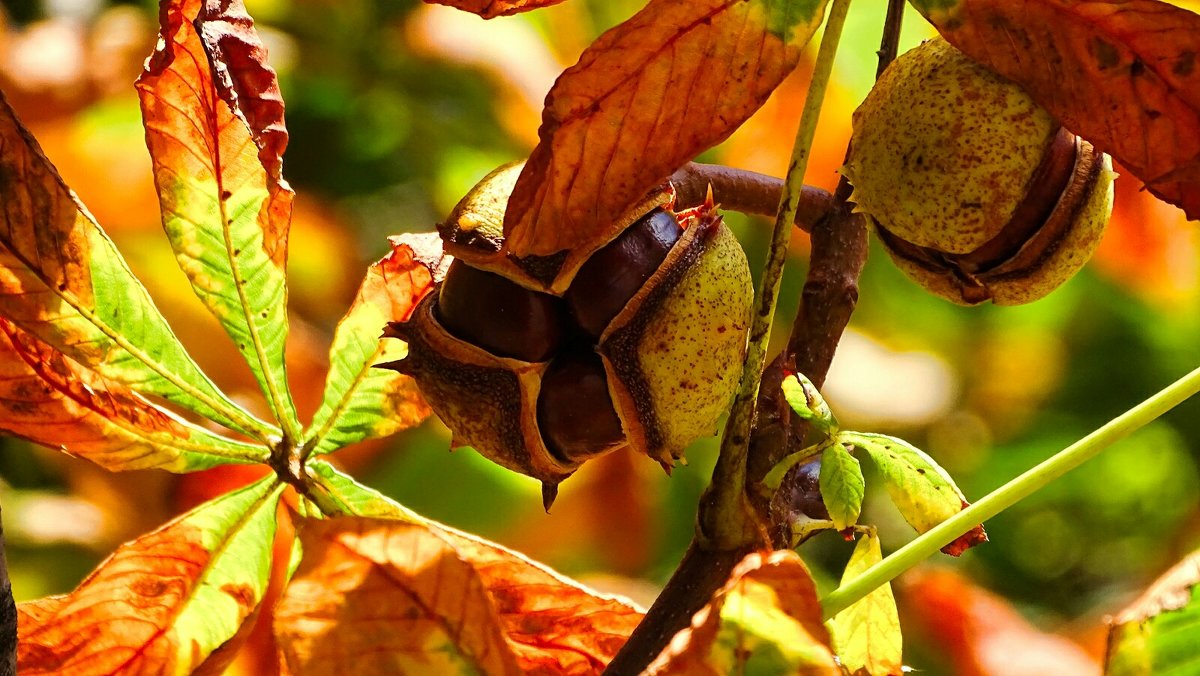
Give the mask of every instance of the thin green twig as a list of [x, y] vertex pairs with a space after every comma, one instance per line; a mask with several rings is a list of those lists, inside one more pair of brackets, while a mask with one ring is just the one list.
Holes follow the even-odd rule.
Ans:
[[929, 557], [976, 525], [993, 517], [1092, 458], [1111, 445], [1151, 422], [1200, 391], [1200, 368], [1198, 368], [1075, 443], [1005, 484], [967, 508], [907, 544], [867, 570], [861, 575], [827, 595], [821, 602], [826, 618], [833, 617], [877, 588]]
[[765, 362], [767, 344], [776, 307], [781, 278], [815, 132], [850, 0], [834, 0], [829, 13], [793, 148], [793, 154], [785, 178], [785, 190], [780, 202], [764, 272], [755, 298], [755, 310], [750, 330], [748, 351], [738, 391], [730, 413], [710, 488], [710, 500], [705, 501], [709, 508], [702, 510], [698, 536], [720, 549], [733, 549], [743, 545], [747, 538], [747, 512], [743, 507], [749, 434], [755, 411], [755, 405]]

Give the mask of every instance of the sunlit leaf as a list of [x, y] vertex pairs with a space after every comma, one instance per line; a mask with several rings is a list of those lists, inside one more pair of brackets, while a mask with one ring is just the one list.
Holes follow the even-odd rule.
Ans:
[[724, 139], [757, 109], [797, 63], [802, 49], [821, 22], [826, 0], [651, 0], [638, 14], [599, 37], [557, 81], [546, 100], [539, 142], [521, 173], [509, 201], [505, 217], [506, 251], [516, 257], [551, 256], [567, 250], [572, 259], [585, 256], [614, 237], [625, 224], [617, 220], [671, 173], [699, 153]]
[[[842, 664], [853, 674], [864, 673], [870, 676], [884, 676], [902, 673], [902, 639], [899, 616], [890, 583], [885, 583], [831, 619], [830, 626], [835, 648]], [[860, 575], [871, 566], [883, 559], [878, 536], [873, 532], [862, 535], [842, 575], [842, 584], [846, 584]]]
[[1087, 2], [1060, 0], [1032, 0], [1016, 3], [1004, 0], [912, 0], [914, 4], [950, 42], [976, 60], [1022, 85], [1037, 101], [1068, 128], [1119, 160], [1158, 197], [1182, 207], [1190, 219], [1200, 219], [1200, 15], [1158, 0], [1111, 0]]
[[1194, 673], [1200, 639], [1200, 552], [1194, 552], [1158, 579], [1141, 597], [1111, 621], [1106, 659], [1106, 673], [1112, 676], [1148, 676], [1165, 673]]
[[[202, 665], [217, 674], [222, 666], [206, 661], [214, 652], [227, 645], [253, 617], [267, 586], [276, 521], [276, 505], [283, 488], [272, 477], [197, 508], [156, 531], [121, 546], [70, 594], [19, 604], [19, 671], [23, 674], [189, 673]], [[219, 655], [229, 660], [233, 651], [223, 650]]]
[[429, 268], [420, 261], [431, 255], [440, 255], [440, 239], [433, 233], [426, 235], [408, 235], [394, 238], [393, 251], [369, 268], [354, 303], [338, 325], [330, 351], [330, 364], [322, 404], [310, 426], [310, 442], [316, 454], [326, 453], [358, 441], [382, 437], [415, 425], [429, 415], [430, 410], [422, 399], [412, 378], [390, 370], [375, 368], [376, 364], [400, 360], [407, 354], [407, 346], [399, 340], [380, 340], [380, 335], [387, 322], [406, 320], [420, 299], [433, 288], [434, 280]]
[[445, 5], [476, 14], [486, 19], [514, 14], [557, 4], [564, 0], [423, 0], [428, 3]]
[[[839, 438], [845, 443], [854, 445], [868, 453], [879, 469], [889, 495], [907, 522], [920, 533], [924, 533], [969, 505], [951, 477], [928, 455], [901, 439], [879, 434], [852, 432], [842, 432]], [[979, 525], [941, 550], [956, 557], [970, 547], [987, 540], [983, 525]]]
[[287, 430], [294, 432], [296, 415], [286, 380], [284, 345], [288, 331], [286, 278], [287, 236], [294, 195], [281, 176], [282, 155], [288, 139], [283, 124], [283, 106], [273, 70], [265, 63], [266, 54], [241, 1], [171, 0], [160, 5], [160, 41], [137, 84], [165, 229], [180, 264], [198, 296], [223, 325], [249, 363], [272, 408]]
[[214, 420], [256, 436], [266, 436], [267, 426], [242, 412], [219, 391], [189, 357], [115, 247], [62, 180], [28, 132], [20, 125], [7, 101], [0, 97], [0, 203], [4, 219], [0, 227], [0, 315], [103, 377], [125, 384], [143, 393], [157, 395]]
[[838, 530], [843, 530], [857, 523], [865, 492], [865, 483], [859, 461], [840, 443], [832, 443], [827, 446], [822, 454], [819, 482], [822, 498], [831, 519]]
[[906, 633], [939, 655], [947, 673], [963, 676], [1009, 676], [1013, 674], [1048, 674], [1078, 676], [1100, 676], [1100, 666], [1082, 647], [1063, 637], [1039, 630], [1027, 620], [1005, 599], [975, 585], [960, 574], [946, 568], [909, 571], [898, 583]]
[[320, 460], [309, 461], [308, 468], [310, 476], [315, 479], [317, 488], [325, 493], [325, 500], [347, 515], [405, 521], [410, 520], [416, 523], [427, 523], [424, 519], [377, 491], [361, 484], [351, 477], [339, 471], [327, 462]]
[[353, 658], [355, 674], [433, 673], [544, 674], [598, 674], [640, 620], [642, 614], [621, 600], [599, 596], [509, 550], [429, 523], [349, 517], [306, 522], [300, 531], [305, 557], [275, 612], [275, 627], [288, 673], [337, 673]]
[[821, 621], [821, 612], [814, 584], [808, 570], [795, 552], [782, 550], [766, 554], [751, 554], [736, 566], [725, 586], [694, 616], [690, 627], [679, 632], [664, 651], [646, 670], [646, 674], [722, 675], [739, 673], [837, 675], [842, 673], [835, 663], [828, 634]]
[[785, 378], [782, 384], [782, 389], [786, 400], [793, 411], [799, 416], [823, 434], [829, 434], [836, 430], [838, 423], [827, 403], [812, 382], [802, 374], [792, 374]]
[[154, 467], [177, 472], [194, 471], [229, 462], [265, 461], [269, 450], [264, 446], [243, 443], [223, 438], [185, 421], [142, 398], [124, 385], [104, 378], [7, 321], [0, 318], [0, 430], [87, 459], [111, 470], [128, 470]]

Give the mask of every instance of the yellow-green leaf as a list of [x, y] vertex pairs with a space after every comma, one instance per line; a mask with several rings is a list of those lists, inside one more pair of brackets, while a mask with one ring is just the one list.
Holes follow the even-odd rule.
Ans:
[[862, 503], [865, 492], [865, 483], [859, 461], [840, 443], [835, 442], [828, 445], [822, 454], [819, 482], [822, 499], [836, 530], [843, 530], [856, 524], [861, 511]]
[[[81, 676], [123, 673], [190, 673], [202, 665], [218, 674], [222, 666], [207, 659], [232, 640], [244, 638], [243, 626], [252, 620], [267, 587], [276, 522], [276, 506], [283, 487], [271, 477], [203, 505], [159, 529], [120, 547], [71, 593], [18, 605], [18, 667], [21, 674], [73, 674]], [[223, 651], [213, 658], [228, 662], [236, 651]]]
[[[842, 664], [852, 674], [864, 673], [870, 676], [899, 676], [902, 672], [902, 636], [896, 604], [890, 583], [885, 583], [860, 600], [830, 619], [830, 629], [835, 649]], [[842, 585], [853, 580], [874, 564], [882, 560], [881, 546], [877, 535], [873, 532], [862, 535], [842, 575]]]

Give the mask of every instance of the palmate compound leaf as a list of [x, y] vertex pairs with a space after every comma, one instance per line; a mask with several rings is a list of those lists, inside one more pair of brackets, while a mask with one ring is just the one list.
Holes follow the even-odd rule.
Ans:
[[511, 15], [557, 4], [564, 0], [425, 0], [425, 2], [445, 5], [476, 14], [485, 19]]
[[240, 0], [166, 0], [160, 4], [160, 40], [137, 84], [165, 230], [194, 291], [220, 321], [250, 365], [275, 414], [290, 437], [299, 438], [299, 425], [287, 382], [283, 351], [288, 330], [286, 273], [287, 239], [294, 194], [282, 177], [282, 155], [287, 143], [282, 101], [273, 69], [266, 65], [266, 53]]
[[104, 378], [6, 320], [0, 319], [0, 430], [90, 460], [112, 471], [155, 468], [178, 472], [195, 471], [230, 462], [265, 462], [269, 452], [266, 446], [233, 441], [204, 430], [147, 401], [122, 384]]
[[182, 407], [262, 440], [274, 434], [270, 427], [247, 414], [222, 395], [188, 355], [112, 243], [60, 177], [32, 137], [17, 120], [10, 105], [0, 96], [0, 293], [0, 316], [106, 379], [129, 386], [141, 393], [160, 396]]
[[[889, 676], [902, 674], [902, 636], [897, 607], [890, 583], [885, 583], [829, 620], [829, 626], [835, 648], [843, 666], [852, 674], [865, 674], [869, 676]], [[842, 576], [842, 585], [853, 580], [882, 559], [880, 540], [874, 531], [863, 534], [859, 540]]]
[[278, 499], [284, 487], [271, 477], [205, 504], [152, 532], [120, 547], [70, 594], [19, 604], [18, 668], [21, 674], [74, 674], [79, 676], [124, 673], [219, 673], [237, 649], [229, 642], [243, 639], [245, 626], [254, 620], [269, 579]]
[[1200, 553], [1195, 551], [1154, 582], [1144, 595], [1111, 620], [1106, 657], [1106, 674], [1113, 676], [1148, 676], [1167, 673], [1190, 674], [1197, 672], [1197, 648], [1200, 644]]
[[1158, 0], [1024, 0], [910, 0], [950, 42], [977, 61], [1021, 85], [1062, 124], [1117, 159], [1155, 195], [1182, 208], [1190, 219], [1200, 220], [1200, 15]]
[[512, 551], [421, 518], [319, 461], [310, 463], [310, 472], [320, 487], [355, 516], [304, 522], [299, 530], [305, 557], [275, 611], [275, 628], [287, 674], [341, 674], [351, 659], [354, 674], [434, 673], [543, 674], [598, 674], [642, 618], [642, 613], [626, 601], [597, 594]]
[[516, 182], [505, 215], [505, 253], [521, 258], [567, 253], [567, 269], [612, 239], [626, 224], [617, 220], [645, 197], [645, 193], [699, 153], [726, 138], [761, 105], [798, 62], [801, 51], [822, 21], [826, 0], [651, 0], [638, 14], [599, 37], [556, 82], [546, 100], [538, 143]]
[[415, 425], [429, 415], [430, 410], [421, 398], [413, 379], [392, 370], [374, 368], [378, 364], [400, 360], [407, 354], [406, 344], [396, 340], [380, 340], [382, 329], [388, 322], [406, 320], [415, 306], [434, 286], [434, 276], [429, 269], [437, 269], [442, 258], [440, 237], [435, 233], [404, 235], [392, 238], [393, 251], [369, 268], [353, 304], [338, 326], [330, 350], [330, 369], [326, 381], [322, 405], [310, 425], [306, 442], [315, 454], [327, 453], [362, 440], [382, 437]]
[[644, 673], [655, 676], [674, 674], [722, 676], [726, 674], [792, 674], [837, 676], [842, 673], [835, 662], [828, 633], [821, 621], [821, 610], [812, 578], [798, 555], [789, 549], [766, 553], [752, 553], [735, 567], [726, 585], [694, 616], [690, 627], [680, 631]]
[[[879, 469], [889, 495], [907, 522], [919, 533], [924, 533], [969, 505], [950, 476], [928, 455], [905, 441], [887, 435], [843, 431], [838, 438], [841, 442], [857, 447], [868, 453]], [[988, 539], [981, 524], [941, 549], [945, 553], [956, 557], [967, 549]]]

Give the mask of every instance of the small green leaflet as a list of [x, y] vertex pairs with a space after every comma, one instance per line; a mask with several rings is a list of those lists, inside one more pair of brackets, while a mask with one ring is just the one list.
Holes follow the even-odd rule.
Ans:
[[962, 510], [966, 503], [964, 497], [947, 473], [928, 455], [901, 439], [880, 434], [853, 432], [841, 432], [839, 439], [868, 453], [879, 469], [890, 497], [910, 525], [921, 534]]
[[813, 383], [804, 374], [794, 374], [785, 378], [782, 384], [783, 392], [786, 400], [795, 413], [825, 435], [832, 436], [838, 430], [838, 423], [828, 405]]
[[320, 460], [311, 460], [307, 467], [309, 476], [316, 480], [315, 488], [326, 493], [321, 502], [337, 506], [338, 510], [343, 514], [370, 518], [391, 519], [420, 523], [428, 523], [423, 518], [375, 490], [361, 484], [351, 477], [339, 471], [327, 462]]
[[[885, 583], [828, 621], [836, 653], [843, 666], [852, 674], [864, 673], [870, 676], [888, 676], [902, 673], [902, 635], [895, 599], [889, 582]], [[841, 584], [845, 585], [882, 560], [881, 546], [878, 536], [872, 530], [861, 537], [844, 571]]]
[[835, 442], [826, 446], [822, 456], [819, 482], [822, 498], [836, 529], [840, 531], [855, 525], [860, 514], [865, 491], [865, 483], [859, 461], [840, 443]]

